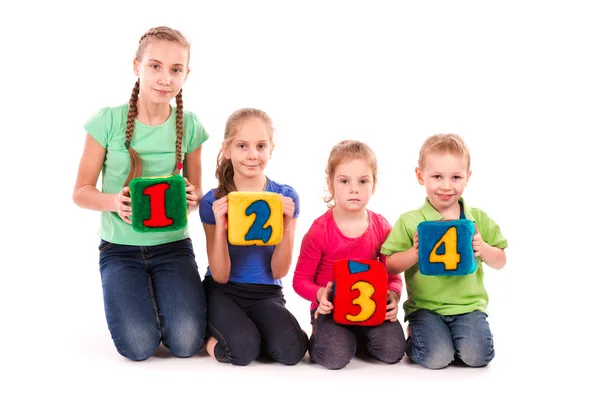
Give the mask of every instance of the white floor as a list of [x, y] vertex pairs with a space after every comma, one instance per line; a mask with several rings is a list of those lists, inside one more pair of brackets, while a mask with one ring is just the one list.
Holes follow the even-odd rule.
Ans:
[[[522, 395], [540, 396], [546, 394], [568, 395], [573, 399], [597, 397], [590, 388], [595, 379], [594, 359], [586, 351], [595, 351], [592, 341], [583, 340], [572, 348], [564, 328], [557, 329], [551, 314], [546, 311], [518, 312], [517, 308], [521, 303], [516, 295], [524, 288], [514, 280], [515, 271], [506, 270], [495, 276], [490, 290], [497, 292], [489, 320], [495, 337], [497, 356], [488, 367], [476, 369], [454, 366], [442, 370], [430, 371], [405, 360], [395, 365], [387, 365], [374, 361], [355, 359], [343, 370], [329, 371], [309, 361], [308, 356], [298, 365], [289, 367], [257, 360], [245, 368], [219, 364], [203, 352], [189, 359], [174, 358], [164, 347], [160, 347], [155, 356], [143, 362], [131, 362], [115, 352], [104, 318], [101, 287], [92, 243], [82, 240], [80, 248], [46, 248], [71, 259], [61, 271], [46, 269], [33, 273], [26, 269], [20, 271], [21, 282], [29, 282], [2, 305], [6, 311], [2, 330], [5, 348], [2, 363], [4, 371], [0, 393], [2, 399], [55, 397], [69, 399], [148, 399], [207, 398], [209, 392], [220, 398], [244, 398], [258, 394], [260, 398], [310, 398], [358, 395], [351, 398], [364, 398], [371, 395], [399, 399], [409, 396], [423, 398], [483, 399]], [[291, 292], [288, 285], [285, 292], [288, 299], [288, 306], [299, 319], [303, 328], [309, 330], [307, 310], [308, 303]], [[2, 285], [9, 289], [6, 279]]]

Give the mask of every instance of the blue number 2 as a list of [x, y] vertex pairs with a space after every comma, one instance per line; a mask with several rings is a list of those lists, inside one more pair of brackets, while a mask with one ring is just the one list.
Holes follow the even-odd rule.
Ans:
[[264, 227], [270, 216], [271, 210], [268, 204], [265, 200], [257, 200], [248, 206], [245, 212], [246, 215], [256, 214], [255, 220], [246, 234], [244, 238], [246, 241], [255, 240], [262, 240], [264, 244], [270, 239], [273, 230], [271, 226]]

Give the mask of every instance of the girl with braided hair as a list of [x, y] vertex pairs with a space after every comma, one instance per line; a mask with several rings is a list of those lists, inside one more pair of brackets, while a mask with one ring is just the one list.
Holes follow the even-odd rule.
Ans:
[[[133, 64], [134, 73], [137, 77], [129, 102], [118, 106], [101, 108], [84, 125], [87, 133], [72, 199], [80, 207], [101, 212], [99, 258], [105, 312], [108, 326], [116, 349], [122, 355], [132, 360], [143, 360], [152, 356], [161, 342], [177, 357], [191, 357], [202, 349], [206, 330], [206, 306], [205, 297], [188, 228], [167, 232], [136, 232], [131, 225], [131, 199], [129, 195], [129, 182], [134, 178], [142, 176], [161, 176], [184, 173], [188, 212], [195, 210], [202, 195], [201, 182], [201, 148], [209, 136], [195, 113], [183, 110], [182, 87], [189, 73], [190, 44], [180, 32], [168, 27], [154, 27], [141, 36]], [[98, 190], [95, 185], [102, 170], [102, 191]], [[170, 105], [175, 96], [176, 109]]]

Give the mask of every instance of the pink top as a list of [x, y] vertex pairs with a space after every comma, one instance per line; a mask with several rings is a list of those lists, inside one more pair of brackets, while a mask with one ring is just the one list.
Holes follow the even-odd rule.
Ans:
[[[334, 220], [332, 210], [330, 209], [314, 221], [309, 230], [303, 238], [299, 255], [293, 278], [293, 287], [297, 294], [311, 302], [311, 310], [318, 306], [316, 298], [319, 288], [324, 287], [333, 279], [332, 273], [333, 265], [338, 259], [352, 259], [379, 260], [385, 264], [385, 260], [381, 258], [380, 249], [392, 228], [388, 221], [381, 215], [368, 210], [369, 220], [369, 226], [363, 234], [356, 238], [349, 238], [343, 235]], [[388, 274], [389, 289], [401, 294], [402, 282], [400, 275]]]

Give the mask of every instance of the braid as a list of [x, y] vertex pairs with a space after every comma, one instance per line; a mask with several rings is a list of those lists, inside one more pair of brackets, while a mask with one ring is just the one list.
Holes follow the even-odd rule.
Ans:
[[177, 107], [176, 112], [176, 130], [177, 134], [176, 143], [176, 164], [175, 169], [173, 174], [179, 174], [182, 168], [182, 151], [183, 125], [183, 111], [182, 88], [176, 96], [176, 103]]
[[135, 119], [138, 113], [137, 105], [140, 83], [139, 85], [139, 78], [134, 85], [129, 103], [129, 107], [125, 134], [126, 138], [125, 143], [125, 148], [128, 150], [130, 158], [130, 171], [128, 176], [123, 186], [127, 186], [133, 178], [141, 176], [143, 167], [141, 159], [139, 155], [131, 146], [131, 144], [134, 128]]

